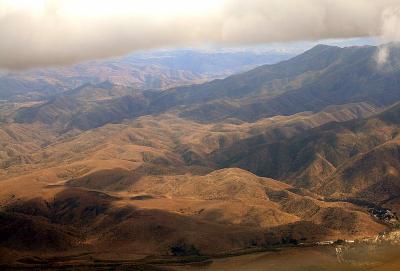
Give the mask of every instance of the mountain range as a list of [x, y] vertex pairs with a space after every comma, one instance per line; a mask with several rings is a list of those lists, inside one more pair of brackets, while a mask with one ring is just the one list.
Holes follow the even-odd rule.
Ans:
[[[4, 107], [5, 116], [0, 124], [0, 248], [10, 254], [7, 263], [25, 266], [26, 260], [44, 253], [50, 257], [87, 253], [98, 259], [109, 259], [110, 255], [104, 256], [106, 250], [123, 250], [132, 257], [171, 257], [217, 255], [251, 249], [341, 239], [354, 239], [372, 236], [399, 225], [396, 213], [400, 212], [400, 80], [400, 48], [391, 45], [388, 63], [378, 65], [376, 58], [380, 48], [375, 46], [345, 47], [319, 45], [298, 56], [275, 64], [264, 65], [246, 72], [200, 84], [186, 85], [186, 80], [179, 80], [178, 87], [151, 89], [109, 79], [99, 82], [91, 82], [43, 95], [40, 99], [11, 109]], [[174, 65], [181, 68], [178, 60]]]
[[6, 100], [16, 102], [36, 101], [45, 99], [49, 96], [87, 84], [92, 84], [96, 85], [106, 81], [119, 85], [128, 86], [137, 90], [145, 90], [149, 89], [156, 90], [166, 89], [171, 87], [205, 82], [217, 78], [222, 78], [237, 73], [249, 70], [263, 64], [275, 63], [293, 56], [291, 53], [283, 53], [271, 51], [267, 52], [257, 52], [249, 50], [241, 52], [230, 51], [222, 52], [215, 50], [206, 51], [183, 49], [181, 50], [153, 51], [133, 54], [123, 57], [112, 59], [90, 61], [65, 67], [56, 67], [40, 68], [23, 71], [6, 71], [0, 72], [0, 100]]

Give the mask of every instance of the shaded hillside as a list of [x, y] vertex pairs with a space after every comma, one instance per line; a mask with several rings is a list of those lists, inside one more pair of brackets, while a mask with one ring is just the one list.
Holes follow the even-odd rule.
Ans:
[[383, 204], [390, 203], [397, 203], [396, 209], [400, 207], [400, 144], [399, 137], [376, 147], [365, 153], [356, 156], [348, 162], [340, 167], [328, 180], [326, 184], [320, 189], [321, 193], [329, 195], [350, 195], [355, 197], [369, 200], [369, 201]]
[[75, 89], [56, 96], [50, 100], [38, 106], [23, 108], [16, 112], [14, 119], [17, 123], [29, 123], [40, 122], [67, 130], [75, 128], [83, 130], [87, 130], [101, 126], [108, 123], [116, 123], [128, 118], [134, 118], [143, 114], [147, 106], [147, 99], [141, 93], [130, 88], [112, 84], [107, 81], [97, 85], [87, 84]]
[[306, 187], [325, 195], [352, 196], [369, 200], [378, 203], [384, 203], [397, 197], [399, 190], [399, 180], [398, 173], [400, 169], [398, 151], [399, 118], [400, 106], [397, 105], [380, 114], [363, 120], [356, 120], [340, 123], [333, 122], [286, 139], [270, 143], [267, 139], [260, 137], [246, 139], [227, 148], [219, 150], [213, 154], [215, 161], [224, 167], [229, 166], [238, 166], [259, 175], [287, 181], [299, 187]]

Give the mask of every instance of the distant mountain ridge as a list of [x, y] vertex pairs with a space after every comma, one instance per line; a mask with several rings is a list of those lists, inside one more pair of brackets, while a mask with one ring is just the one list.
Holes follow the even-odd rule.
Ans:
[[250, 51], [242, 52], [218, 52], [214, 51], [206, 52], [194, 50], [176, 50], [174, 51], [152, 52], [139, 53], [121, 58], [91, 61], [66, 67], [54, 67], [15, 72], [0, 72], [0, 99], [9, 100], [14, 102], [33, 101], [42, 100], [67, 90], [76, 88], [86, 83], [97, 84], [108, 80], [114, 84], [128, 86], [140, 90], [152, 89], [158, 90], [204, 82], [242, 72], [263, 64], [279, 62], [292, 56], [288, 53], [277, 53], [273, 52], [259, 53]]
[[[290, 60], [273, 65], [262, 66], [248, 72], [232, 76], [222, 80], [216, 80], [208, 83], [172, 89], [161, 92], [145, 92], [138, 98], [140, 102], [149, 105], [144, 108], [135, 106], [135, 97], [131, 99], [133, 113], [122, 111], [117, 119], [122, 119], [146, 115], [157, 114], [178, 110], [179, 116], [202, 122], [210, 122], [219, 121], [229, 118], [234, 118], [244, 121], [255, 121], [262, 118], [278, 115], [290, 115], [305, 111], [318, 112], [331, 105], [340, 105], [352, 103], [366, 102], [376, 107], [388, 106], [400, 99], [400, 93], [397, 88], [400, 83], [400, 56], [396, 65], [392, 63], [390, 70], [378, 68], [375, 57], [379, 48], [372, 46], [342, 48], [330, 46], [320, 45]], [[17, 121], [24, 122], [24, 110], [18, 113]], [[29, 113], [30, 121], [41, 121], [40, 117]], [[393, 48], [392, 56], [400, 55], [400, 49]], [[120, 103], [117, 99], [108, 101], [109, 106]], [[97, 123], [87, 127], [98, 127]]]
[[[389, 71], [378, 68], [375, 59], [378, 48], [373, 46], [343, 48], [324, 46], [318, 46], [293, 59], [271, 66], [264, 66], [244, 74], [228, 78], [224, 84], [229, 87], [223, 88], [223, 83], [219, 88], [224, 90], [227, 95], [220, 98], [212, 95], [220, 95], [216, 88], [211, 88], [203, 95], [208, 103], [198, 105], [185, 111], [182, 115], [186, 117], [204, 121], [211, 121], [216, 118], [221, 119], [228, 116], [237, 118], [247, 121], [253, 121], [259, 118], [277, 115], [289, 115], [304, 111], [319, 111], [329, 105], [337, 105], [355, 102], [368, 102], [377, 106], [387, 106], [400, 99], [400, 94], [398, 90], [399, 78], [399, 69], [395, 68]], [[257, 85], [245, 83], [242, 88], [237, 88], [250, 76], [249, 82], [258, 82]], [[395, 48], [395, 54], [399, 53], [400, 49]], [[176, 92], [177, 97], [185, 96]], [[229, 89], [230, 85], [235, 87]], [[221, 109], [218, 108], [221, 103]], [[268, 77], [272, 73], [272, 77]], [[240, 76], [244, 76], [243, 80]]]

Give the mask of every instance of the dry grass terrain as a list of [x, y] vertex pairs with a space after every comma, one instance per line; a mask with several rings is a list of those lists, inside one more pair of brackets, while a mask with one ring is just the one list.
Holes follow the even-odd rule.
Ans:
[[[333, 247], [315, 247], [316, 242], [343, 239], [351, 240], [374, 236], [399, 225], [395, 212], [400, 210], [399, 114], [396, 61], [390, 71], [376, 71], [370, 59], [376, 51], [376, 47], [346, 48], [318, 46], [302, 55], [276, 65], [267, 65], [246, 73], [204, 84], [159, 91], [142, 91], [108, 82], [100, 84], [89, 84], [50, 96], [39, 103], [4, 102], [0, 127], [0, 262], [15, 267], [48, 266], [79, 266], [83, 268], [119, 268], [123, 265], [148, 270], [197, 270], [196, 266], [178, 266], [184, 263], [202, 262], [204, 270], [260, 270], [268, 266], [271, 270], [339, 270]], [[351, 250], [356, 263], [363, 262], [363, 246]], [[315, 258], [326, 259], [325, 269], [314, 263]], [[346, 73], [350, 69], [357, 70], [358, 78]], [[287, 265], [281, 264], [289, 255], [293, 260]], [[263, 254], [241, 255], [262, 250]]]

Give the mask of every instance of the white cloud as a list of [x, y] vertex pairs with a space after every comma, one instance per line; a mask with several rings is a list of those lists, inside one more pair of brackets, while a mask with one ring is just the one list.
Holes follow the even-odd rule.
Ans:
[[200, 1], [196, 0], [0, 0], [0, 67], [14, 69], [51, 65], [61, 65], [94, 58], [110, 57], [127, 53], [132, 51], [169, 46], [183, 46], [209, 43], [241, 45], [277, 42], [370, 36], [382, 35], [385, 41], [396, 41], [400, 39], [400, 0], [394, 0], [204, 0]]
[[397, 7], [389, 8], [384, 11], [382, 16], [383, 18], [382, 31], [382, 39], [386, 42], [399, 42], [400, 40], [400, 6]]
[[388, 46], [384, 45], [382, 46], [380, 46], [375, 57], [375, 59], [378, 65], [378, 67], [382, 67], [387, 61], [390, 54], [390, 48]]

